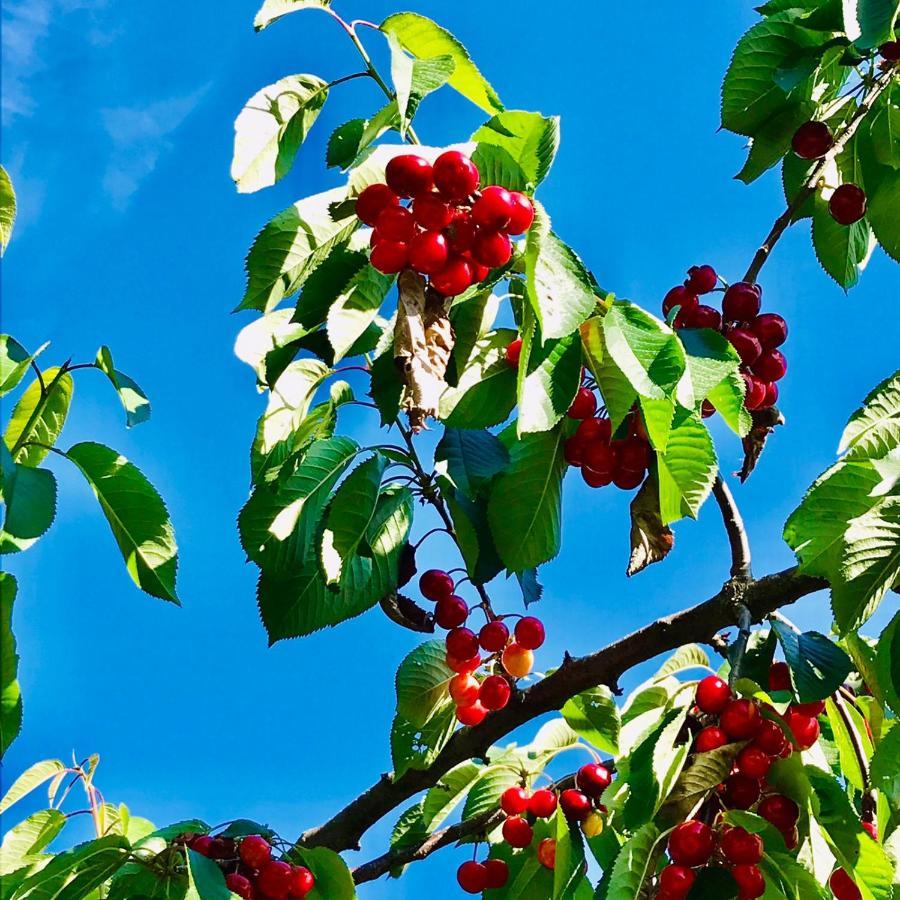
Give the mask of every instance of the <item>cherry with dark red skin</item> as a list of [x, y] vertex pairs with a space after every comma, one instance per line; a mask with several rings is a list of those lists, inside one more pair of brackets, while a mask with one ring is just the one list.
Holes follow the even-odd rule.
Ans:
[[244, 900], [250, 900], [253, 896], [253, 886], [250, 880], [243, 875], [236, 873], [232, 873], [226, 876], [225, 881], [226, 886], [232, 893], [236, 894]]
[[607, 418], [586, 418], [581, 423], [576, 430], [575, 435], [579, 439], [586, 442], [604, 442], [609, 443], [612, 431], [611, 426], [611, 421]]
[[509, 682], [501, 675], [491, 675], [483, 680], [479, 693], [479, 700], [484, 707], [492, 712], [502, 709], [508, 704], [511, 694], [511, 688]]
[[725, 708], [732, 699], [732, 693], [728, 684], [716, 675], [711, 674], [700, 681], [697, 686], [696, 695], [696, 702], [701, 711], [712, 714], [718, 714]]
[[590, 763], [581, 767], [576, 774], [576, 785], [584, 794], [591, 798], [599, 798], [603, 792], [612, 783], [612, 776], [610, 770], [605, 766], [599, 763]]
[[493, 185], [484, 188], [472, 207], [472, 218], [477, 225], [488, 230], [500, 230], [506, 228], [515, 210], [515, 204], [511, 193], [500, 185]]
[[707, 726], [700, 731], [697, 735], [694, 742], [694, 750], [701, 753], [711, 751], [728, 744], [728, 738], [724, 731], [716, 726]]
[[759, 862], [762, 857], [764, 849], [763, 840], [757, 834], [753, 834], [740, 827], [730, 827], [723, 832], [720, 838], [720, 848], [727, 861], [733, 865], [742, 864], [754, 864]]
[[455, 675], [451, 678], [448, 684], [448, 691], [455, 704], [460, 707], [469, 706], [476, 702], [479, 698], [480, 684], [476, 678], [469, 672], [463, 672]]
[[491, 269], [503, 266], [508, 262], [512, 254], [512, 247], [509, 237], [500, 231], [480, 229], [476, 233], [472, 247], [472, 255], [475, 261]]
[[528, 809], [529, 813], [537, 818], [550, 818], [556, 811], [558, 804], [558, 799], [556, 795], [553, 791], [546, 789], [539, 789], [533, 793], [528, 803]]
[[276, 900], [287, 897], [291, 885], [292, 869], [290, 865], [281, 861], [270, 860], [260, 867], [256, 880], [256, 886], [263, 894]]
[[730, 702], [721, 710], [719, 725], [732, 740], [739, 741], [753, 739], [761, 728], [763, 720], [758, 707], [753, 701], [745, 699], [738, 699]]
[[431, 164], [424, 158], [415, 154], [403, 154], [392, 158], [387, 164], [385, 174], [386, 183], [399, 197], [414, 197], [430, 191], [433, 185], [433, 169]]
[[480, 724], [488, 714], [488, 710], [482, 705], [479, 700], [474, 703], [465, 707], [457, 707], [456, 712], [456, 718], [462, 725], [471, 727]]
[[792, 691], [792, 685], [790, 672], [790, 668], [786, 662], [780, 661], [771, 663], [768, 675], [768, 689], [771, 691]]
[[512, 847], [518, 849], [524, 848], [530, 845], [533, 838], [533, 830], [531, 826], [525, 819], [520, 816], [511, 816], [507, 818], [502, 827], [502, 835], [505, 841]]
[[597, 401], [594, 392], [589, 388], [585, 387], [581, 387], [576, 394], [575, 398], [567, 411], [568, 418], [585, 420], [584, 419], [592, 418], [597, 408]]
[[803, 715], [816, 718], [824, 713], [826, 706], [825, 700], [812, 701], [814, 702], [792, 704], [791, 709]]
[[753, 333], [746, 329], [734, 328], [727, 332], [727, 338], [738, 354], [743, 365], [750, 366], [759, 358], [762, 353], [762, 347], [758, 339]]
[[396, 274], [403, 270], [408, 265], [408, 247], [407, 243], [384, 240], [379, 240], [373, 247], [370, 257], [370, 261], [373, 267], [383, 274]]
[[486, 873], [485, 889], [499, 889], [505, 886], [509, 877], [509, 870], [508, 865], [503, 859], [488, 859], [483, 863]]
[[787, 361], [783, 353], [777, 349], [771, 349], [762, 353], [752, 366], [753, 373], [766, 382], [774, 382], [783, 378], [787, 371]]
[[520, 361], [522, 346], [522, 338], [517, 338], [507, 345], [505, 352], [505, 358], [508, 365], [512, 368], [517, 369]]
[[757, 284], [748, 282], [736, 282], [728, 287], [725, 292], [722, 305], [724, 319], [735, 321], [749, 321], [759, 314], [761, 299], [761, 289]]
[[444, 570], [430, 569], [423, 573], [419, 580], [419, 590], [424, 597], [435, 602], [453, 595], [454, 581], [451, 575]]
[[787, 323], [780, 315], [773, 313], [766, 313], [758, 316], [749, 323], [749, 328], [757, 337], [764, 350], [771, 350], [786, 342], [788, 331]]
[[704, 399], [701, 405], [701, 416], [705, 419], [710, 417], [715, 414], [716, 410], [715, 406], [708, 399]]
[[878, 47], [878, 51], [882, 58], [890, 62], [895, 62], [900, 61], [900, 40], [896, 40], [883, 43]]
[[764, 720], [759, 731], [753, 741], [753, 745], [765, 753], [771, 756], [780, 756], [783, 752], [786, 745], [789, 746], [788, 739], [780, 727], [774, 722], [770, 720]]
[[798, 805], [791, 799], [781, 794], [771, 794], [761, 800], [757, 809], [758, 815], [767, 820], [780, 831], [784, 832], [794, 827], [798, 821], [800, 812]]
[[566, 818], [579, 822], [583, 821], [591, 813], [591, 801], [582, 791], [574, 789], [566, 789], [560, 794], [559, 803]]
[[752, 375], [748, 373], [742, 373], [746, 385], [745, 400], [745, 405], [747, 409], [752, 410], [759, 408], [762, 403], [764, 403], [766, 395], [766, 383]]
[[771, 766], [774, 759], [758, 747], [750, 745], [742, 749], [737, 756], [735, 763], [737, 770], [742, 774], [750, 778], [761, 779], [765, 777]]
[[479, 182], [479, 173], [477, 168], [470, 158], [459, 151], [451, 150], [443, 153], [436, 159], [433, 168], [433, 177], [434, 183], [440, 193], [449, 200], [462, 200], [468, 197], [477, 189]]
[[464, 257], [451, 255], [444, 269], [430, 277], [430, 286], [444, 296], [455, 296], [466, 290], [473, 282], [473, 273], [472, 266]]
[[837, 900], [862, 900], [862, 896], [861, 891], [844, 869], [840, 868], [834, 871], [830, 877], [829, 882], [829, 887]]
[[293, 866], [291, 874], [291, 883], [289, 891], [289, 896], [293, 898], [303, 898], [311, 891], [315, 885], [315, 879], [311, 871], [307, 868], [303, 866]]
[[515, 639], [518, 644], [528, 650], [534, 650], [539, 648], [544, 643], [545, 637], [545, 629], [542, 622], [535, 617], [529, 616], [525, 616], [518, 620], [514, 630]]
[[203, 856], [209, 857], [211, 847], [214, 839], [208, 835], [198, 835], [190, 841], [189, 846], [193, 851]]
[[208, 854], [209, 858], [217, 860], [233, 859], [236, 852], [236, 845], [234, 839], [219, 837], [215, 837], [212, 841], [209, 847]]
[[674, 323], [676, 327], [703, 328], [709, 328], [717, 331], [721, 329], [722, 317], [718, 310], [708, 305], [700, 304], [689, 310], [684, 310], [679, 313]]
[[617, 455], [611, 444], [601, 441], [595, 441], [588, 444], [583, 451], [583, 464], [598, 473], [607, 473], [611, 475], [617, 464]]
[[738, 886], [741, 900], [754, 900], [765, 893], [765, 879], [760, 869], [755, 864], [738, 864], [731, 869], [731, 874]]
[[850, 225], [862, 219], [866, 212], [867, 200], [865, 193], [858, 185], [851, 183], [845, 183], [836, 188], [828, 202], [829, 213], [837, 223], [845, 226]]
[[612, 483], [613, 479], [613, 475], [612, 471], [597, 471], [584, 464], [581, 470], [583, 480], [589, 487], [594, 488], [604, 487]]
[[412, 214], [416, 222], [424, 229], [434, 231], [439, 231], [450, 225], [453, 220], [454, 212], [450, 205], [436, 193], [420, 194], [416, 197], [411, 207]]
[[575, 435], [565, 440], [563, 449], [565, 462], [570, 466], [577, 467], [581, 467], [584, 461], [585, 443]]
[[683, 285], [679, 285], [674, 287], [665, 295], [662, 306], [663, 315], [667, 317], [676, 306], [680, 307], [682, 312], [692, 310], [697, 306], [699, 302], [697, 294], [691, 292], [688, 288]]
[[791, 144], [793, 152], [802, 159], [809, 160], [818, 159], [824, 156], [834, 146], [834, 140], [828, 125], [822, 122], [808, 121], [799, 127], [793, 136]]
[[733, 774], [725, 780], [723, 793], [725, 802], [731, 809], [747, 810], [757, 802], [761, 793], [759, 780], [740, 774]]
[[765, 386], [766, 392], [763, 402], [759, 405], [758, 409], [765, 409], [773, 407], [778, 399], [779, 394], [777, 385], [773, 382], [764, 382]]
[[619, 489], [628, 491], [636, 488], [644, 481], [644, 472], [631, 470], [618, 466], [613, 473], [612, 481]]
[[534, 206], [531, 200], [523, 193], [513, 190], [510, 194], [512, 201], [512, 211], [509, 221], [505, 227], [506, 234], [517, 235], [526, 232], [532, 225], [534, 218]]
[[482, 649], [492, 653], [502, 651], [506, 646], [509, 640], [509, 631], [507, 626], [500, 620], [495, 620], [488, 623], [482, 627], [479, 633], [479, 642]]
[[702, 295], [711, 292], [716, 286], [718, 282], [717, 274], [714, 268], [709, 265], [703, 265], [699, 266], [692, 266], [688, 271], [688, 278], [684, 284], [691, 292]]
[[708, 862], [716, 847], [716, 835], [709, 826], [698, 820], [688, 820], [676, 826], [670, 833], [668, 839], [668, 854], [673, 863], [688, 867], [694, 867], [703, 865]]
[[520, 786], [513, 786], [508, 788], [501, 794], [500, 803], [501, 810], [509, 816], [516, 816], [524, 814], [529, 809], [529, 795], [526, 789]]
[[451, 250], [458, 254], [468, 253], [471, 249], [477, 229], [466, 211], [457, 214], [451, 224], [446, 230], [446, 234]]
[[472, 277], [473, 283], [479, 283], [484, 281], [490, 273], [490, 268], [474, 261], [470, 261], [472, 269]]
[[784, 840], [787, 851], [794, 851], [799, 845], [799, 830], [795, 827], [794, 827], [782, 832], [782, 836]]
[[861, 824], [862, 829], [874, 840], [878, 841], [878, 829], [876, 823], [869, 821], [863, 821]]
[[380, 214], [389, 206], [399, 206], [400, 201], [398, 196], [384, 183], [376, 183], [365, 188], [358, 196], [355, 209], [357, 217], [366, 225], [374, 226]]
[[446, 637], [446, 644], [447, 652], [451, 655], [461, 659], [469, 659], [478, 654], [479, 648], [478, 636], [471, 629], [463, 627], [458, 627], [450, 630]]
[[479, 894], [483, 892], [487, 886], [487, 872], [483, 863], [474, 860], [470, 860], [461, 864], [457, 871], [457, 881], [462, 890], [471, 894]]
[[689, 867], [676, 864], [669, 864], [660, 872], [659, 881], [660, 896], [664, 895], [675, 900], [682, 900], [686, 897], [694, 883], [696, 876], [693, 870]]
[[377, 218], [376, 227], [379, 241], [386, 240], [398, 242], [409, 242], [416, 234], [416, 224], [411, 213], [406, 208], [399, 206], [387, 206]]
[[808, 750], [816, 743], [820, 734], [820, 728], [817, 718], [803, 714], [794, 709], [789, 709], [784, 717], [786, 723], [794, 738], [794, 742], [800, 750]]
[[408, 243], [409, 265], [418, 272], [428, 275], [434, 274], [443, 269], [447, 261], [449, 253], [446, 237], [439, 231], [426, 231], [418, 234]]
[[650, 455], [649, 448], [646, 442], [638, 438], [631, 438], [616, 443], [615, 451], [618, 465], [625, 469], [633, 471], [642, 471], [648, 468], [650, 463]]
[[464, 600], [458, 596], [452, 595], [438, 600], [435, 610], [435, 622], [442, 628], [449, 630], [462, 625], [468, 616], [468, 607]]

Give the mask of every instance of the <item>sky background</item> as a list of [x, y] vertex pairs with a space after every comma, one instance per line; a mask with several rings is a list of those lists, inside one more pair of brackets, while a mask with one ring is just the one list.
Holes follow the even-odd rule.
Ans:
[[[233, 523], [248, 491], [248, 450], [262, 405], [251, 371], [232, 355], [234, 336], [251, 317], [228, 314], [243, 293], [242, 259], [260, 226], [293, 201], [339, 182], [323, 165], [324, 144], [333, 126], [379, 109], [383, 98], [367, 79], [335, 88], [291, 174], [275, 187], [251, 196], [237, 196], [229, 177], [233, 118], [254, 91], [286, 75], [309, 72], [329, 80], [360, 69], [354, 50], [334, 22], [319, 12], [299, 12], [254, 35], [252, 2], [135, 3], [94, 0], [3, 0], [3, 158], [20, 196], [19, 222], [3, 264], [2, 327], [29, 348], [53, 340], [42, 362], [92, 360], [101, 342], [111, 346], [117, 366], [141, 383], [154, 405], [151, 422], [127, 432], [117, 398], [99, 372], [76, 372], [76, 397], [60, 446], [91, 438], [110, 444], [141, 467], [168, 502], [180, 545], [179, 609], [142, 595], [127, 578], [110, 533], [85, 483], [60, 460], [49, 461], [60, 479], [59, 512], [53, 528], [31, 551], [8, 561], [21, 586], [14, 616], [25, 705], [25, 728], [4, 761], [6, 783], [36, 759], [100, 753], [99, 784], [106, 796], [161, 824], [196, 815], [214, 823], [238, 817], [258, 818], [290, 837], [326, 818], [390, 768], [388, 736], [394, 701], [393, 671], [417, 639], [374, 611], [340, 627], [269, 649], [253, 600], [256, 569], [245, 563]], [[415, 0], [408, 7], [438, 20], [461, 39], [508, 106], [562, 115], [562, 146], [541, 197], [562, 237], [577, 248], [604, 287], [656, 311], [662, 297], [691, 264], [708, 262], [735, 281], [784, 204], [774, 171], [749, 188], [732, 179], [743, 162], [742, 139], [718, 131], [719, 85], [735, 42], [756, 17], [749, 4], [659, 4], [652, 11], [627, 4], [444, 3]], [[879, 250], [849, 298], [818, 268], [805, 222], [790, 230], [763, 271], [764, 309], [784, 314], [791, 326], [781, 406], [787, 419], [747, 486], [733, 486], [749, 527], [757, 575], [792, 563], [780, 529], [811, 481], [833, 460], [843, 422], [896, 362], [897, 269]], [[677, 547], [666, 562], [626, 581], [629, 495], [610, 489], [591, 493], [574, 473], [566, 480], [562, 554], [541, 570], [548, 637], [537, 666], [556, 666], [564, 650], [585, 654], [643, 623], [711, 596], [727, 576], [727, 545], [714, 504], [676, 527]], [[366, 886], [363, 898], [453, 896], [452, 872], [466, 854], [450, 850], [411, 868], [403, 881]], [[485, 116], [447, 89], [424, 102], [416, 128], [430, 145], [464, 140]], [[802, 625], [828, 627], [827, 595], [821, 593], [797, 604], [790, 613]], [[397, 8], [381, 0], [337, 0], [342, 15], [379, 21]], [[420, 553], [420, 567], [457, 564], [451, 547], [431, 538]], [[355, 863], [384, 851], [394, 815], [371, 830]], [[739, 441], [714, 424], [724, 472], [739, 466]], [[519, 610], [517, 590], [498, 582], [496, 607]], [[385, 59], [379, 34], [364, 34], [379, 60]]]

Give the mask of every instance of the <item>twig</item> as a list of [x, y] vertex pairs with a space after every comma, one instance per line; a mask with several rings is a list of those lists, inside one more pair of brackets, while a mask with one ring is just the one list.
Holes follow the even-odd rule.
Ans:
[[732, 564], [730, 573], [732, 578], [747, 581], [752, 578], [751, 569], [751, 554], [748, 538], [742, 517], [730, 489], [718, 473], [713, 486], [713, 494], [720, 509], [730, 545]]
[[730, 656], [730, 669], [729, 682], [733, 685], [740, 676], [743, 661], [751, 632], [752, 616], [750, 611], [744, 603], [739, 603], [737, 608], [738, 616], [738, 625], [739, 631]]

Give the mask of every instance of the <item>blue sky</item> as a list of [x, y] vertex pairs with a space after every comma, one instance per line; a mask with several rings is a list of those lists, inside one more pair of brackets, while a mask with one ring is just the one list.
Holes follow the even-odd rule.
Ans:
[[[251, 196], [237, 196], [228, 177], [233, 118], [255, 90], [288, 74], [310, 72], [328, 79], [359, 70], [352, 48], [328, 16], [299, 12], [255, 36], [252, 3], [115, 3], [98, 0], [6, 0], [3, 16], [3, 157], [20, 195], [20, 221], [3, 264], [3, 326], [29, 348], [52, 339], [44, 359], [91, 360], [101, 342], [110, 344], [118, 366], [141, 383], [155, 405], [151, 422], [126, 433], [116, 398], [97, 373], [81, 371], [63, 446], [88, 438], [108, 442], [142, 467], [168, 501], [181, 548], [180, 610], [141, 595], [126, 577], [106, 525], [80, 477], [58, 465], [60, 513], [50, 534], [9, 566], [21, 583], [14, 623], [20, 646], [26, 727], [6, 758], [4, 780], [40, 758], [99, 752], [103, 793], [161, 824], [194, 815], [216, 822], [241, 816], [259, 818], [290, 836], [324, 819], [388, 769], [394, 669], [416, 640], [375, 611], [339, 628], [269, 649], [254, 607], [254, 567], [245, 564], [233, 523], [248, 489], [248, 449], [262, 404], [248, 370], [231, 354], [235, 333], [250, 319], [228, 314], [243, 292], [242, 256], [264, 221], [295, 200], [337, 183], [321, 162], [330, 129], [381, 104], [375, 85], [356, 80], [334, 90], [292, 173], [274, 188]], [[604, 287], [653, 309], [690, 264], [708, 262], [736, 280], [782, 206], [778, 176], [773, 172], [749, 188], [731, 179], [742, 163], [741, 139], [718, 131], [718, 86], [736, 40], [755, 18], [749, 4], [655, 5], [651, 24], [643, 7], [579, 2], [557, 7], [529, 2], [450, 5], [422, 0], [412, 6], [457, 33], [508, 106], [562, 115], [562, 148], [541, 196], [559, 233], [579, 250]], [[758, 574], [791, 564], [780, 528], [812, 479], [831, 462], [845, 418], [895, 363], [897, 271], [879, 250], [849, 298], [819, 270], [803, 222], [786, 235], [763, 272], [764, 308], [784, 314], [791, 326], [782, 407], [787, 419], [748, 485], [735, 488], [749, 526]], [[678, 526], [676, 550], [666, 562], [627, 582], [628, 496], [610, 489], [592, 493], [571, 475], [564, 503], [564, 552], [542, 571], [548, 639], [537, 663], [554, 666], [564, 650], [583, 654], [655, 617], [708, 597], [727, 576], [726, 542], [714, 506]], [[484, 117], [447, 90], [426, 101], [416, 129], [432, 145], [465, 139]], [[449, 880], [463, 853], [448, 852], [412, 868], [402, 883], [369, 885], [363, 897], [413, 898]], [[828, 627], [827, 597], [822, 593], [798, 604], [791, 613], [801, 624]], [[343, 16], [379, 20], [397, 8], [379, 0], [336, 3]], [[723, 469], [739, 465], [739, 442], [715, 426]], [[359, 862], [385, 849], [391, 817], [370, 832]], [[457, 564], [440, 539], [426, 543], [423, 564]], [[500, 584], [500, 606], [517, 609], [516, 591]], [[382, 59], [377, 33], [366, 36]]]

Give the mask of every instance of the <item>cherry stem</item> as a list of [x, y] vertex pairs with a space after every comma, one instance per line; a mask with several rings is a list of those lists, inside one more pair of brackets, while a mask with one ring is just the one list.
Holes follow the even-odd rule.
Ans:
[[430, 536], [436, 533], [442, 533], [449, 534], [445, 528], [441, 527], [437, 527], [432, 529], [427, 532], [413, 545], [414, 549], [418, 550], [419, 546]]

